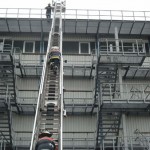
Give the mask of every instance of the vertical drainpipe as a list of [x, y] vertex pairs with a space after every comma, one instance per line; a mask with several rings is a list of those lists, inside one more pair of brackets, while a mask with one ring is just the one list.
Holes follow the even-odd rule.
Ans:
[[116, 26], [115, 29], [115, 38], [116, 48], [116, 52], [119, 52], [119, 43], [118, 34], [118, 30]]
[[[124, 150], [128, 150], [127, 134], [126, 121], [126, 117], [125, 113], [122, 114], [122, 118], [123, 132], [123, 136], [124, 146]], [[123, 92], [122, 79], [122, 73], [121, 66], [119, 66], [118, 69], [119, 85], [120, 85], [120, 97], [122, 100], [123, 96]]]
[[128, 146], [127, 137], [127, 132], [126, 128], [127, 130], [126, 125], [126, 117], [124, 113], [122, 116], [123, 130], [123, 134], [124, 138], [123, 136], [124, 144], [124, 150], [128, 150]]
[[[40, 53], [44, 53], [44, 37], [43, 30], [42, 19], [41, 21], [41, 33], [40, 46]], [[40, 55], [40, 64], [42, 64], [44, 62], [43, 57], [43, 55]]]
[[[124, 112], [122, 115], [123, 132], [123, 136], [124, 144], [124, 150], [128, 150], [127, 133], [127, 132], [126, 128], [127, 130], [126, 125], [126, 116]], [[122, 100], [123, 96], [123, 88], [122, 75], [122, 71], [121, 66], [118, 66], [118, 77], [119, 81], [120, 93], [120, 97]], [[116, 52], [119, 52], [119, 46], [118, 31], [116, 26], [115, 28], [115, 36], [116, 48]]]
[[40, 47], [40, 53], [44, 53], [44, 45], [43, 47], [44, 43], [44, 37], [43, 32], [42, 30], [41, 34]]

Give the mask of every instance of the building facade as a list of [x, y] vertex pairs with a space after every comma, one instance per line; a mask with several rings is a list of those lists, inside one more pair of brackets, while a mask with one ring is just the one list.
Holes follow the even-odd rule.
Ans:
[[[97, 149], [106, 150], [123, 149], [127, 150], [131, 149], [138, 150], [150, 149], [149, 137], [150, 135], [150, 120], [149, 115], [150, 105], [150, 88], [149, 84], [150, 70], [149, 48], [150, 30], [150, 25], [149, 12], [115, 11], [85, 10], [66, 10], [62, 15], [62, 28], [63, 32], [62, 47], [64, 75], [64, 105], [67, 115], [63, 120], [63, 148], [68, 150], [77, 149], [81, 150], [86, 149], [96, 150]], [[51, 29], [52, 19], [45, 19], [45, 10], [35, 9], [1, 9], [0, 16], [0, 108], [0, 131], [1, 149], [8, 149], [12, 146], [15, 150], [22, 150], [29, 149], [30, 145], [39, 89], [43, 63], [47, 49], [49, 32]]]

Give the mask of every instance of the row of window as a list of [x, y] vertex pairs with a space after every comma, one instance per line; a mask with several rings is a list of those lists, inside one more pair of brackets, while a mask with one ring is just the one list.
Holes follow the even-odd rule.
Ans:
[[[4, 50], [15, 49], [16, 52], [31, 53], [45, 53], [47, 51], [47, 47], [48, 43], [47, 41], [42, 42], [38, 41], [20, 41], [4, 40], [0, 40], [0, 49], [1, 51], [4, 47]], [[93, 49], [94, 51], [95, 47], [95, 43], [93, 42], [63, 42], [63, 54], [90, 54]]]
[[[11, 49], [18, 53], [44, 53], [47, 51], [47, 47], [48, 43], [47, 41], [42, 42], [38, 41], [14, 41], [6, 39], [0, 39], [0, 51], [4, 49], [5, 50], [9, 50]], [[62, 50], [63, 54], [94, 54], [95, 52], [95, 42], [82, 42], [64, 41], [63, 44]], [[119, 51], [130, 52], [145, 52], [143, 51], [149, 52], [149, 44], [144, 42], [139, 41], [133, 42], [128, 42], [118, 41], [118, 47]], [[101, 51], [108, 51], [113, 52], [111, 51], [116, 51], [116, 43], [113, 41], [101, 41], [99, 46]]]

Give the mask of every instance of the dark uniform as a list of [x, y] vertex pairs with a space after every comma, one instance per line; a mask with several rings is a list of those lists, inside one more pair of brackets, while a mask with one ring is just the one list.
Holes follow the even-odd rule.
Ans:
[[46, 16], [48, 19], [51, 18], [51, 5], [49, 3], [47, 7], [45, 7], [46, 11]]
[[35, 150], [43, 150], [41, 149], [48, 150], [55, 150], [55, 143], [54, 143], [52, 138], [46, 137], [44, 137], [40, 139], [39, 140], [36, 145]]
[[57, 66], [59, 69], [60, 63], [60, 59], [61, 55], [60, 51], [56, 50], [52, 50], [49, 54], [49, 59], [48, 63], [50, 64], [52, 70], [53, 68], [53, 66]]

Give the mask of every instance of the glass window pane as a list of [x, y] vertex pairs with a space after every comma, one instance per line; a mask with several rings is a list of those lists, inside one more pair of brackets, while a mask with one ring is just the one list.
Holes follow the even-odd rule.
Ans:
[[95, 46], [95, 42], [90, 42], [90, 49], [92, 54], [95, 54], [96, 52], [96, 51], [95, 48], [96, 50]]
[[33, 42], [26, 42], [25, 45], [25, 52], [29, 53], [27, 52], [31, 53], [30, 52], [32, 53], [33, 51]]
[[14, 41], [14, 49], [16, 53], [19, 53], [23, 51], [23, 45], [24, 41]]
[[48, 51], [47, 50], [48, 42], [46, 40], [44, 43], [44, 52]]
[[35, 52], [40, 53], [40, 41], [36, 41], [35, 44]]
[[84, 53], [84, 54], [88, 54], [89, 52], [89, 44], [87, 43], [80, 43], [80, 49], [81, 47], [80, 51], [81, 49], [81, 54]]
[[5, 40], [4, 45], [4, 50], [6, 50], [11, 51], [12, 49], [12, 40]]
[[3, 40], [3, 39], [0, 39], [0, 51], [3, 51], [3, 45], [4, 47]]
[[63, 51], [62, 49], [63, 53], [64, 54], [79, 54], [79, 43], [77, 42], [63, 42]]

